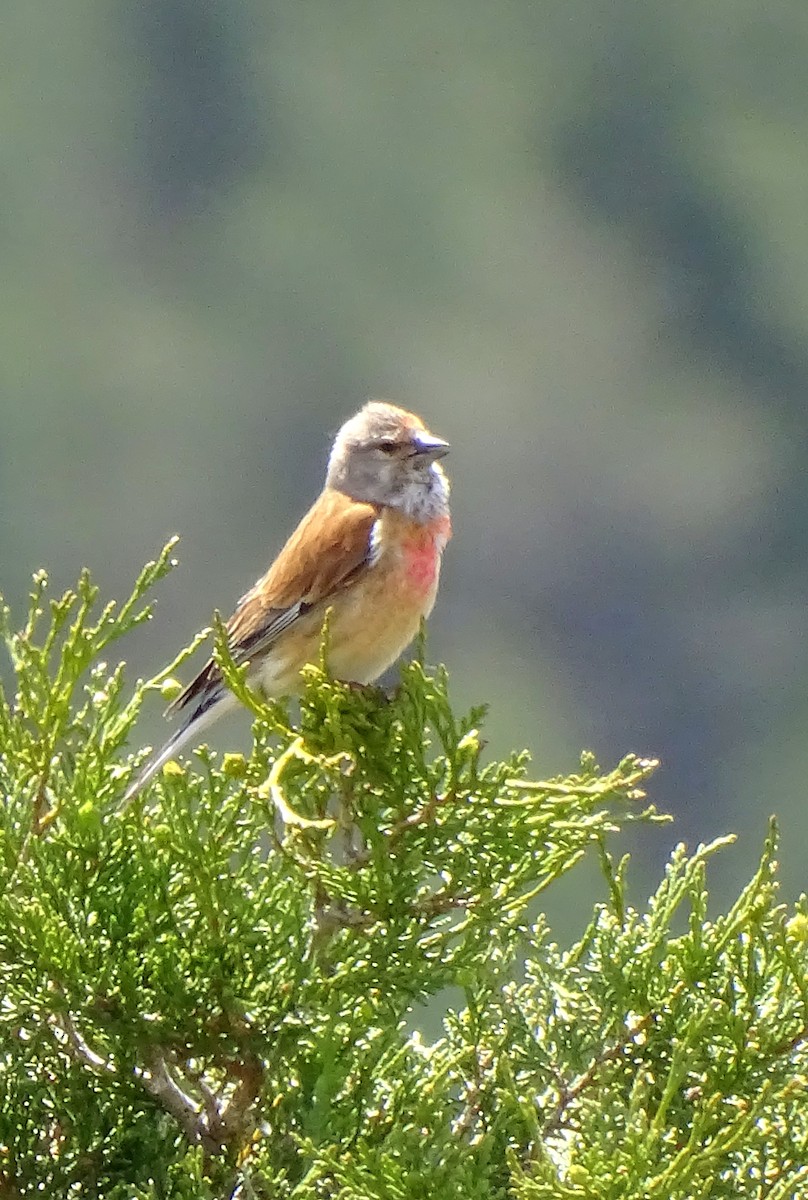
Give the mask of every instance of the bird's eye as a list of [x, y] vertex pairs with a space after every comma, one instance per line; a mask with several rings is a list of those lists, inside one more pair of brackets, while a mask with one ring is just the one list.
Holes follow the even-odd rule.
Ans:
[[384, 440], [377, 443], [378, 449], [387, 454], [391, 454], [395, 452], [398, 447], [396, 442], [388, 440]]

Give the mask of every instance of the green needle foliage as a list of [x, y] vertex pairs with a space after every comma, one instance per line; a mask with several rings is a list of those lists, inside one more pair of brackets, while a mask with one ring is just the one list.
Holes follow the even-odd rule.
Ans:
[[[0, 699], [0, 873], [0, 1196], [311, 1200], [562, 1200], [726, 1197], [783, 1200], [808, 1194], [808, 911], [777, 905], [773, 831], [756, 875], [727, 914], [708, 917], [705, 869], [720, 843], [676, 855], [644, 912], [625, 900], [626, 861], [614, 861], [608, 842], [631, 821], [660, 819], [642, 801], [652, 763], [630, 756], [605, 774], [585, 755], [577, 775], [540, 782], [526, 780], [526, 756], [484, 764], [477, 711], [458, 719], [449, 705], [445, 672], [407, 664], [394, 698], [338, 684], [320, 666], [309, 670], [298, 718], [251, 692], [229, 658], [221, 624], [216, 629], [217, 655], [230, 684], [253, 712], [255, 745], [251, 758], [198, 751], [193, 765], [170, 764], [145, 794], [125, 809], [120, 800], [142, 757], [125, 758], [140, 704], [149, 690], [166, 690], [170, 669], [126, 699], [122, 670], [102, 661], [112, 643], [149, 615], [143, 595], [170, 567], [170, 547], [144, 571], [126, 605], [101, 608], [86, 574], [72, 592], [46, 605], [44, 576], [36, 578], [28, 621], [19, 633], [2, 618], [13, 669], [12, 690]], [[599, 857], [604, 893], [580, 942], [565, 949], [552, 943], [538, 913], [541, 894], [589, 852]], [[431, 1045], [412, 1032], [412, 1009], [428, 999], [444, 1013], [442, 1038]]]

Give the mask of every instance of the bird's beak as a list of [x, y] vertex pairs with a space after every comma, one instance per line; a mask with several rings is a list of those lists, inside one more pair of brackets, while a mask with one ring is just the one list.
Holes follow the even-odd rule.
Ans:
[[418, 431], [413, 434], [412, 440], [414, 453], [431, 461], [444, 457], [449, 451], [450, 447], [448, 442], [425, 431]]

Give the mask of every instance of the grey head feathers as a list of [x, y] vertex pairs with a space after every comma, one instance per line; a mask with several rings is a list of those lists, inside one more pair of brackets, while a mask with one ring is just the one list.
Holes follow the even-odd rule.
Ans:
[[348, 495], [355, 500], [383, 505], [398, 510], [415, 521], [426, 523], [448, 511], [449, 484], [438, 460], [449, 451], [448, 443], [432, 434], [416, 415], [384, 401], [370, 401], [339, 430], [329, 460], [326, 485]]

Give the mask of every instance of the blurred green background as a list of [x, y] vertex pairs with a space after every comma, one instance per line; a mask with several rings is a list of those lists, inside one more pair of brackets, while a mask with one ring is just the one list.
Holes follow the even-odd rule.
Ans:
[[[489, 699], [491, 751], [528, 744], [538, 775], [571, 770], [585, 745], [606, 764], [630, 749], [663, 758], [653, 797], [678, 820], [638, 842], [649, 880], [673, 842], [739, 830], [741, 847], [722, 859], [720, 885], [732, 893], [756, 857], [768, 812], [781, 814], [786, 892], [803, 888], [807, 774], [808, 376], [808, 10], [802, 0], [692, 2], [401, 0], [87, 0], [47, 7], [6, 0], [2, 55], [0, 589], [19, 606], [34, 568], [48, 566], [58, 589], [88, 564], [108, 594], [119, 595], [171, 532], [181, 532], [180, 567], [161, 588], [157, 618], [125, 647], [133, 674], [150, 674], [259, 575], [319, 488], [332, 432], [369, 396], [386, 396], [417, 410], [452, 444], [455, 525], [428, 654], [449, 664], [459, 705]], [[156, 703], [141, 723], [144, 743], [165, 734]], [[244, 719], [224, 728], [219, 743], [247, 742]]]

